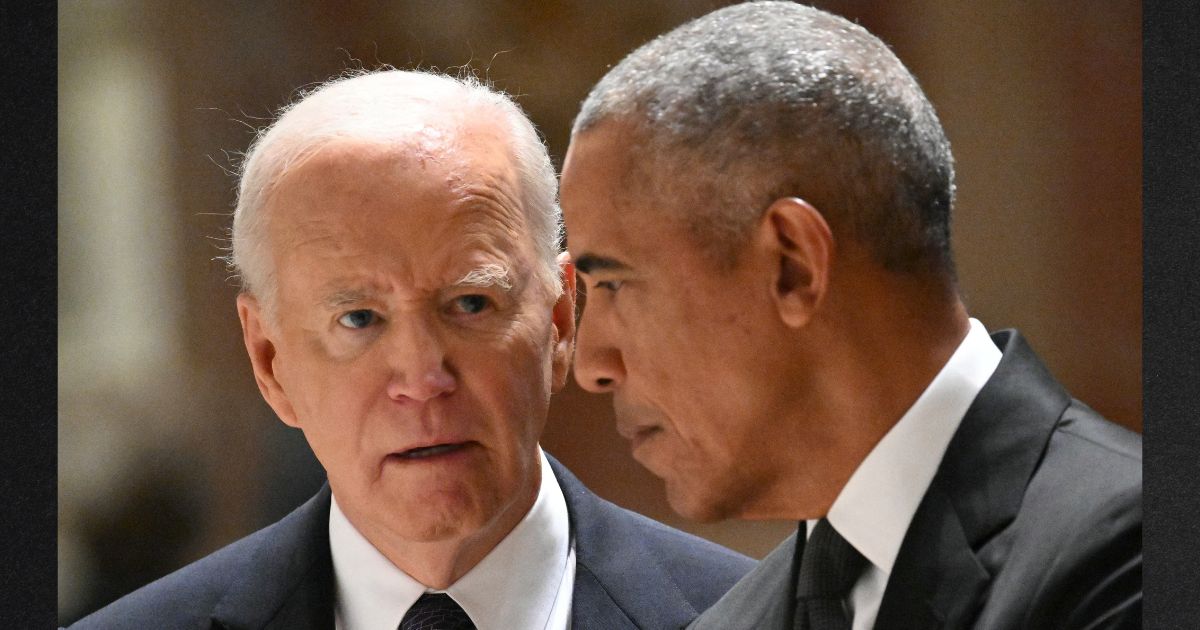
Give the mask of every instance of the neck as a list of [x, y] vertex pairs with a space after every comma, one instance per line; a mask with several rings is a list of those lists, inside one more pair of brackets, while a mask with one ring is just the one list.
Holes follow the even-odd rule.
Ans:
[[791, 416], [785, 426], [795, 428], [795, 434], [782, 438], [779, 444], [807, 444], [802, 458], [790, 449], [776, 463], [778, 488], [764, 499], [748, 517], [797, 520], [824, 517], [851, 476], [879, 441], [901, 419], [949, 359], [970, 328], [966, 310], [952, 288], [876, 269], [873, 273], [857, 274], [833, 286], [820, 316], [798, 337], [792, 398], [785, 406]]

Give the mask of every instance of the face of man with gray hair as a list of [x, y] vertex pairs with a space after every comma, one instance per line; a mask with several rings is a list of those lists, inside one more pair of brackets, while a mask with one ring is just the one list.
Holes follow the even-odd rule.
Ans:
[[666, 482], [668, 499], [677, 511], [691, 518], [814, 518], [825, 513], [858, 464], [933, 377], [967, 330], [967, 318], [955, 290], [948, 240], [953, 171], [949, 146], [931, 106], [908, 71], [884, 44], [857, 25], [812, 8], [788, 2], [750, 2], [720, 9], [669, 32], [630, 54], [593, 88], [576, 121], [562, 176], [562, 202], [572, 257], [589, 294], [577, 338], [575, 375], [583, 389], [613, 395], [618, 430], [631, 442], [634, 457]]
[[235, 226], [233, 257], [247, 285], [237, 301], [245, 342], [262, 395], [284, 422], [301, 430], [327, 473], [337, 504], [359, 531], [396, 565], [429, 587], [445, 587], [469, 570], [519, 522], [538, 496], [540, 469], [537, 442], [545, 423], [550, 395], [565, 384], [573, 330], [573, 270], [554, 261], [558, 225], [552, 169], [534, 130], [512, 102], [472, 82], [419, 73], [388, 71], [339, 80], [302, 99], [258, 140], [247, 157]]

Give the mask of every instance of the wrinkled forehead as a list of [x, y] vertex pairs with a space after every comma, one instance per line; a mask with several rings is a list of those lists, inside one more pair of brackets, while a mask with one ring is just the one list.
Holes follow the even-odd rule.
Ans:
[[493, 125], [467, 123], [450, 129], [445, 125], [427, 124], [400, 135], [378, 138], [338, 136], [316, 140], [297, 154], [275, 179], [265, 204], [269, 223], [276, 223], [304, 209], [321, 213], [339, 210], [311, 203], [297, 203], [314, 196], [334, 198], [352, 206], [395, 196], [393, 207], [397, 212], [414, 211], [426, 206], [402, 203], [406, 197], [442, 196], [449, 205], [454, 199], [467, 200], [478, 195], [491, 201], [506, 213], [520, 213], [519, 176], [508, 141]]
[[[518, 196], [516, 171], [503, 149], [484, 130], [477, 134], [462, 134], [450, 141], [448, 150], [427, 151], [429, 143], [416, 148], [411, 142], [388, 142], [341, 139], [325, 143], [288, 169], [278, 180], [265, 209], [272, 256], [276, 261], [295, 256], [318, 255], [334, 259], [348, 252], [426, 260], [443, 259], [450, 255], [442, 250], [469, 247], [502, 253], [523, 250], [528, 236]], [[443, 142], [432, 130], [427, 136]]]

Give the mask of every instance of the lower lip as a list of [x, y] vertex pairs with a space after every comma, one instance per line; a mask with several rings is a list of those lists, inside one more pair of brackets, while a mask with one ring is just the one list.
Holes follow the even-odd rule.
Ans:
[[448, 448], [438, 447], [431, 449], [419, 449], [408, 455], [395, 453], [388, 456], [388, 460], [396, 463], [415, 466], [420, 465], [449, 463], [467, 457], [477, 444], [473, 442], [467, 442], [454, 445]]
[[660, 427], [653, 427], [640, 430], [631, 438], [631, 450], [636, 451], [654, 437], [660, 434], [662, 430]]

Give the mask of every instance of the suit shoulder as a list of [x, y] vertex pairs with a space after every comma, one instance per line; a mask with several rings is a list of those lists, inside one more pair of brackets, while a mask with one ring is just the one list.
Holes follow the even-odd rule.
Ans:
[[687, 630], [729, 630], [733, 628], [745, 628], [747, 623], [767, 620], [788, 618], [786, 605], [792, 600], [787, 596], [792, 587], [791, 572], [796, 549], [797, 533], [794, 532], [784, 540], [723, 596], [697, 618]]
[[1074, 521], [1063, 525], [1077, 527], [1117, 519], [1119, 523], [1135, 518], [1139, 525], [1142, 490], [1142, 441], [1140, 435], [1105, 419], [1082, 403], [1073, 400], [1060, 419], [1046, 447], [1044, 455], [1026, 490], [1026, 500], [1021, 510], [1040, 508], [1053, 513], [1059, 520]]
[[1056, 432], [1065, 437], [1083, 441], [1091, 445], [1095, 452], [1095, 456], [1110, 457], [1128, 473], [1137, 468], [1139, 480], [1142, 457], [1142, 438], [1139, 434], [1106, 419], [1085, 404], [1077, 400], [1072, 400], [1056, 427]]
[[994, 592], [1022, 593], [1025, 618], [1028, 627], [1083, 627], [1093, 619], [1122, 618], [1141, 608], [1142, 453], [1140, 435], [1107, 421], [1078, 401], [1073, 401], [1058, 422], [1024, 496], [1015, 520], [1003, 535], [997, 537], [985, 556], [998, 552], [1005, 560], [994, 586]]
[[662, 523], [623, 508], [619, 508], [642, 534], [644, 545], [656, 554], [658, 562], [669, 571], [681, 585], [687, 587], [686, 592], [695, 592], [706, 600], [714, 601], [755, 566], [756, 561], [740, 553], [692, 534], [673, 528]]
[[[646, 560], [661, 567], [682, 591], [691, 604], [699, 610], [706, 608], [756, 565], [754, 560], [725, 547], [679, 530], [612, 503], [591, 493], [573, 474], [554, 458], [547, 455], [564, 495], [572, 521], [579, 530], [588, 548], [582, 552], [599, 566], [613, 566], [612, 555], [631, 542], [653, 557]], [[605, 575], [625, 575], [625, 569], [609, 570]]]
[[1098, 525], [1104, 525], [1106, 529], [1140, 527], [1142, 486], [1142, 445], [1140, 435], [1105, 419], [1082, 403], [1073, 400], [1060, 419], [1045, 449], [1043, 456], [1026, 489], [1019, 516], [1035, 517], [1043, 538], [1051, 533], [1073, 537]]
[[72, 629], [133, 629], [153, 627], [179, 627], [204, 628], [217, 604], [236, 580], [247, 574], [253, 559], [280, 524], [276, 523], [216, 551], [122, 597], [71, 625]]
[[[679, 627], [711, 605], [755, 565], [753, 560], [727, 548], [678, 530], [616, 505], [593, 494], [567, 469], [551, 457], [547, 456], [564, 495], [576, 543], [576, 597], [580, 595], [581, 585], [599, 601], [607, 601], [623, 611], [641, 627]], [[573, 614], [586, 616], [584, 597]]]

